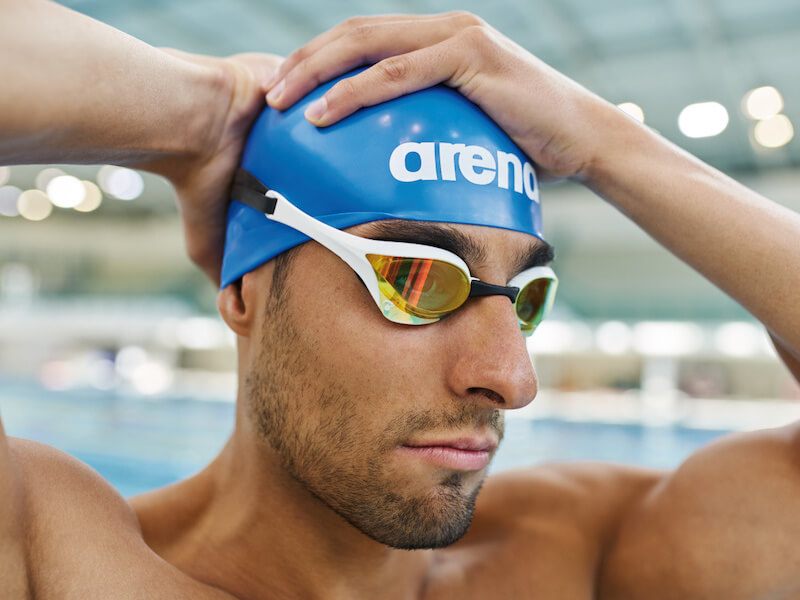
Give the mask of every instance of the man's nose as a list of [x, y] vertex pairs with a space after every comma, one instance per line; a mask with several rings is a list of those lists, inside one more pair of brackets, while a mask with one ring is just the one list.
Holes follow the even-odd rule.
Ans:
[[521, 408], [531, 402], [537, 393], [538, 382], [513, 305], [506, 296], [487, 296], [468, 299], [466, 305], [448, 318], [451, 359], [448, 364], [448, 385], [457, 396], [490, 405], [494, 408], [511, 409]]

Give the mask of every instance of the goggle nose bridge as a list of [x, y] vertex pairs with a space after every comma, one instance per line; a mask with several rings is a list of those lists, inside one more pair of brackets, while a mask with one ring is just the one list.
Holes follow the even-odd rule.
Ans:
[[487, 283], [472, 277], [470, 291], [468, 297], [479, 297], [495, 295], [500, 295], [508, 297], [512, 303], [515, 303], [520, 291], [520, 288], [508, 286], [502, 286]]

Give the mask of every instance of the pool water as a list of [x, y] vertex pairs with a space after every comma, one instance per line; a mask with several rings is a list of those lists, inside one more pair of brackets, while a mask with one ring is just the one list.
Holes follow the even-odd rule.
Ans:
[[[124, 495], [128, 496], [171, 483], [198, 471], [220, 451], [233, 427], [235, 406], [229, 402], [200, 401], [184, 398], [172, 398], [150, 401], [137, 397], [88, 390], [61, 392], [48, 391], [29, 383], [2, 381], [0, 385], [0, 410], [7, 434], [44, 442], [70, 453], [94, 468]], [[625, 424], [569, 422], [550, 419], [509, 418], [506, 423], [505, 438], [492, 464], [493, 471], [533, 465], [542, 461], [596, 460], [663, 468], [675, 467], [692, 451], [725, 432], [691, 429], [677, 426], [659, 427]]]

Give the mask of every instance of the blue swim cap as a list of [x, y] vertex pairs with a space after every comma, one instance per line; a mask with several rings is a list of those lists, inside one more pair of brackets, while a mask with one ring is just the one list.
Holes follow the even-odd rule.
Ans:
[[[303, 117], [307, 107], [335, 84], [338, 79], [321, 86], [283, 113], [267, 106], [253, 126], [244, 150], [241, 167], [307, 213], [339, 230], [361, 223], [384, 219], [401, 219], [483, 225], [524, 232], [542, 239], [538, 181], [531, 163], [524, 153], [483, 111], [453, 89], [440, 85], [361, 110], [328, 128], [316, 128]], [[310, 239], [288, 226], [268, 220], [263, 214], [233, 198], [229, 209], [221, 281], [222, 288], [281, 253]]]

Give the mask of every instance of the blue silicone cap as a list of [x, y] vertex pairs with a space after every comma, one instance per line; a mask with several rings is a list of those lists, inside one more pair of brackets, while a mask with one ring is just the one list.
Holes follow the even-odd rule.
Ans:
[[[454, 90], [444, 86], [433, 87], [359, 111], [328, 128], [316, 128], [303, 117], [307, 107], [335, 84], [338, 78], [316, 89], [285, 112], [266, 107], [250, 131], [240, 165], [269, 188], [276, 190], [303, 211], [340, 230], [361, 223], [384, 219], [401, 219], [483, 225], [524, 232], [542, 239], [539, 185], [531, 162], [522, 151], [482, 110]], [[263, 214], [233, 199], [229, 209], [221, 281], [222, 288], [279, 254], [309, 239], [290, 227], [268, 220]]]

